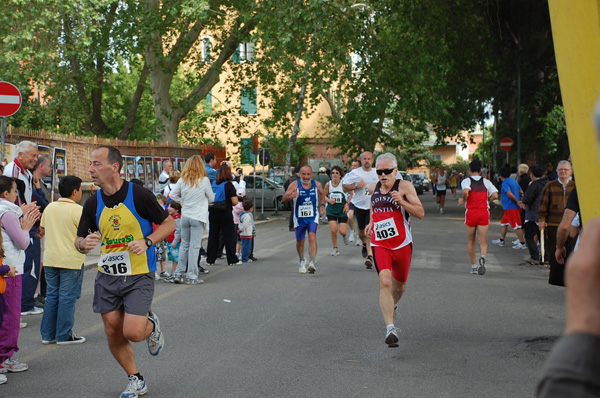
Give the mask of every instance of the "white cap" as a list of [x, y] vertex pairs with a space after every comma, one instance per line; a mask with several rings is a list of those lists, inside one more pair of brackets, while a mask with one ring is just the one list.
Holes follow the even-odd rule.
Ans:
[[319, 172], [326, 172], [326, 168], [324, 167], [320, 167], [319, 170]]

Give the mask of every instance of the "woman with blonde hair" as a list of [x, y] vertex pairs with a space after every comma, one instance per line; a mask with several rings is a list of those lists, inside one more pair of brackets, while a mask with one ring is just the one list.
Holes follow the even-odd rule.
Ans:
[[181, 244], [179, 254], [179, 262], [175, 274], [169, 277], [173, 282], [194, 285], [204, 282], [198, 278], [198, 273], [208, 273], [208, 271], [199, 265], [198, 258], [202, 241], [202, 237], [208, 221], [208, 206], [214, 199], [214, 194], [207, 176], [204, 161], [201, 156], [195, 155], [186, 161], [180, 178], [170, 192], [170, 198], [181, 204]]

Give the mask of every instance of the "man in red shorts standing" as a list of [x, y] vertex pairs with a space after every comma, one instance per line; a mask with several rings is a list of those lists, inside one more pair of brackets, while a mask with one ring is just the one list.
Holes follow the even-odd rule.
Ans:
[[370, 221], [366, 228], [366, 234], [370, 236], [374, 262], [380, 281], [379, 303], [386, 326], [386, 334], [385, 343], [390, 347], [398, 347], [398, 330], [394, 324], [395, 309], [404, 292], [410, 266], [412, 251], [412, 241], [410, 215], [420, 219], [424, 217], [424, 209], [411, 182], [403, 180], [396, 180], [397, 166], [397, 161], [394, 155], [389, 152], [378, 156], [376, 162], [376, 171], [379, 182], [370, 184], [368, 188], [371, 200]]
[[[481, 176], [481, 161], [475, 160], [469, 164], [470, 172], [470, 176], [461, 182], [462, 196], [458, 201], [459, 207], [464, 203], [466, 208], [465, 217], [465, 223], [467, 228], [468, 242], [468, 252], [471, 262], [471, 274], [485, 274], [485, 262], [487, 251], [487, 236], [489, 225], [490, 216], [489, 209], [489, 201], [497, 199], [498, 195], [498, 191], [491, 182]], [[478, 267], [475, 262], [475, 248], [476, 236], [478, 236], [479, 245], [481, 254]]]

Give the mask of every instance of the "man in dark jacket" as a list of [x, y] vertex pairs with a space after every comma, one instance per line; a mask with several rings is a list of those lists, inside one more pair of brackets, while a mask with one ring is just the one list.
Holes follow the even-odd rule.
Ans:
[[[300, 165], [298, 165], [294, 167], [293, 172], [290, 178], [284, 182], [283, 186], [286, 191], [291, 183], [299, 179]], [[294, 210], [292, 207], [291, 210], [289, 218], [289, 231], [295, 231], [293, 223], [293, 218]]]
[[543, 166], [537, 164], [532, 166], [530, 171], [531, 181], [526, 190], [523, 197], [521, 207], [525, 209], [525, 222], [524, 227], [525, 237], [525, 241], [530, 254], [530, 259], [526, 261], [532, 264], [540, 264], [540, 254], [535, 239], [535, 235], [539, 238], [538, 217], [539, 206], [541, 201], [544, 188], [548, 181], [548, 177], [544, 176], [545, 170]]

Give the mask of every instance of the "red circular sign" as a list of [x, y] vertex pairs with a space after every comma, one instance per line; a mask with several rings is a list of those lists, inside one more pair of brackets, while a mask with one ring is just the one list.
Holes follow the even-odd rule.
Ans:
[[507, 152], [510, 151], [511, 148], [514, 142], [511, 138], [506, 137], [501, 140], [500, 141], [500, 148], [505, 151]]
[[7, 82], [0, 82], [0, 117], [6, 117], [14, 115], [20, 108], [22, 101], [21, 94], [15, 85]]

